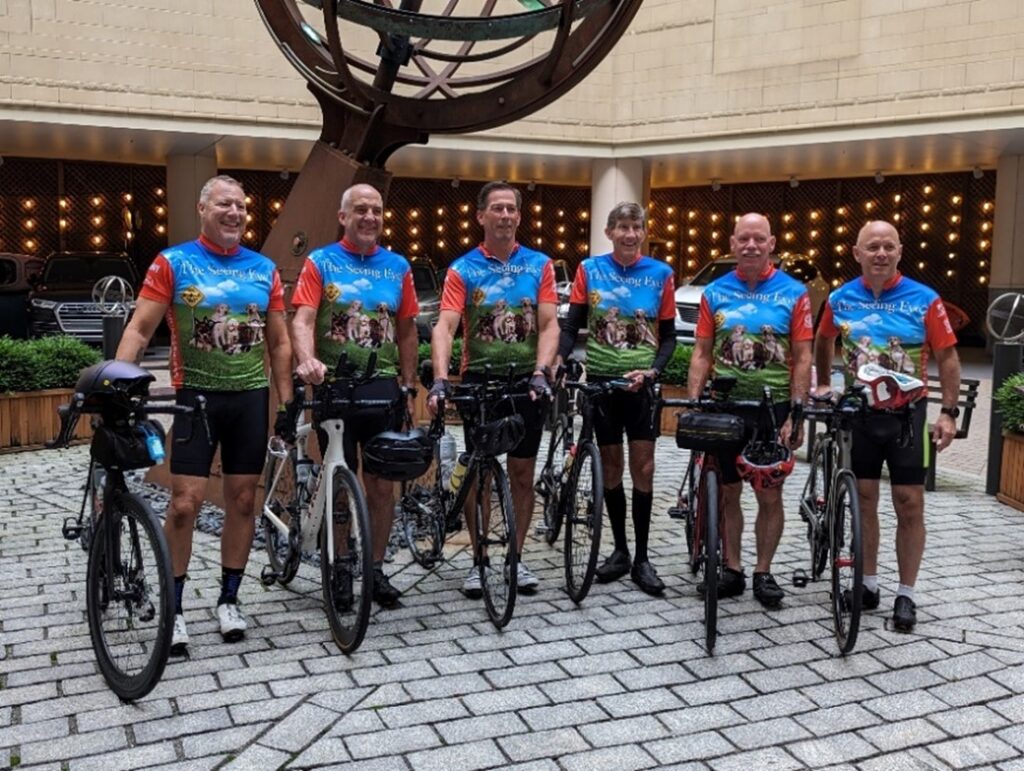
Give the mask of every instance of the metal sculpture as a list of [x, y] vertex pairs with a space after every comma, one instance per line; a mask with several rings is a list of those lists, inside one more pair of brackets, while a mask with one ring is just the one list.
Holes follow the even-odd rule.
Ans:
[[[336, 238], [338, 196], [349, 184], [369, 182], [386, 194], [391, 175], [383, 167], [395, 150], [409, 143], [426, 143], [431, 133], [461, 133], [483, 130], [519, 119], [550, 103], [581, 81], [610, 51], [638, 11], [642, 0], [472, 0], [402, 0], [397, 6], [385, 0], [255, 0], [271, 36], [288, 59], [305, 78], [323, 113], [323, 129], [263, 249], [281, 268], [286, 281], [293, 279], [308, 249]], [[341, 24], [352, 28], [353, 36], [370, 34], [377, 43], [375, 61], [342, 41]], [[320, 10], [321, 33], [303, 13], [302, 7]], [[455, 15], [460, 4], [475, 7], [476, 15]], [[422, 12], [425, 4], [437, 12]]]

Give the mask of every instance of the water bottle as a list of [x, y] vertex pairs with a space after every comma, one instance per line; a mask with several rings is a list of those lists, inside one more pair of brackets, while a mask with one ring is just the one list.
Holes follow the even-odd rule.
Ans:
[[165, 449], [158, 432], [149, 425], [143, 425], [143, 431], [145, 435], [145, 441], [150, 458], [157, 464], [162, 463], [165, 457]]
[[457, 492], [466, 474], [470, 457], [469, 453], [463, 453], [458, 457], [451, 474], [448, 485], [450, 491], [453, 493]]
[[441, 478], [446, 487], [450, 484], [450, 478], [456, 462], [457, 451], [456, 446], [456, 442], [452, 434], [446, 432], [440, 437], [439, 444], [439, 458], [441, 474]]
[[833, 393], [837, 398], [843, 394], [846, 387], [844, 374], [841, 369], [833, 369], [831, 376], [830, 386]]

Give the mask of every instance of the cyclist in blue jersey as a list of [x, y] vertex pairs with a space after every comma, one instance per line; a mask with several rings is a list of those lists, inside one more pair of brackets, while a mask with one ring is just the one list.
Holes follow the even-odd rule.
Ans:
[[[485, 184], [477, 198], [477, 220], [484, 232], [483, 243], [454, 261], [446, 274], [439, 319], [432, 337], [432, 359], [435, 378], [428, 404], [432, 413], [436, 411], [437, 397], [446, 391], [453, 336], [461, 323], [464, 338], [461, 368], [462, 382], [479, 382], [487, 376], [505, 378], [510, 366], [515, 377], [528, 378], [532, 404], [514, 404], [515, 410], [525, 418], [526, 435], [508, 454], [509, 485], [516, 516], [517, 548], [520, 553], [517, 578], [518, 589], [528, 594], [536, 590], [540, 582], [520, 557], [534, 508], [533, 475], [543, 430], [542, 402], [536, 396], [549, 390], [546, 373], [555, 358], [558, 344], [558, 327], [553, 263], [549, 257], [516, 241], [516, 232], [521, 219], [522, 197], [518, 190], [502, 181]], [[469, 570], [461, 590], [472, 599], [483, 595], [478, 569]], [[489, 417], [498, 418], [513, 406], [506, 402]], [[466, 509], [471, 539], [475, 537], [470, 507]]]
[[[652, 506], [652, 488], [655, 464], [654, 447], [660, 427], [655, 420], [656, 405], [642, 386], [658, 378], [675, 349], [674, 321], [675, 317], [673, 269], [668, 265], [641, 253], [646, 234], [644, 209], [638, 203], [622, 202], [609, 211], [605, 233], [614, 246], [611, 253], [585, 259], [577, 270], [570, 298], [570, 309], [560, 339], [559, 354], [563, 361], [571, 354], [580, 328], [587, 327], [586, 366], [588, 379], [595, 382], [622, 378], [632, 382], [628, 390], [611, 393], [595, 416], [595, 435], [600, 449], [605, 502], [614, 540], [613, 552], [596, 571], [596, 579], [604, 584], [628, 574], [641, 590], [652, 595], [660, 595], [665, 587], [649, 559], [647, 550]], [[626, 537], [626, 501], [622, 480], [625, 462], [622, 433], [628, 438], [635, 548], [631, 559]]]
[[[735, 377], [737, 383], [730, 395], [739, 400], [759, 400], [764, 386], [771, 387], [780, 444], [796, 447], [802, 438], [799, 426], [794, 427], [789, 419], [790, 405], [804, 402], [809, 388], [813, 331], [808, 293], [802, 284], [774, 267], [771, 256], [776, 242], [766, 217], [752, 212], [739, 218], [729, 243], [737, 262], [736, 270], [710, 283], [703, 293], [694, 349], [688, 376], [688, 397], [698, 399], [710, 375]], [[783, 531], [782, 481], [753, 484], [759, 510], [755, 521], [756, 561], [753, 577], [753, 594], [764, 607], [777, 608], [785, 594], [771, 573], [771, 564]], [[747, 586], [741, 558], [741, 539], [744, 523], [740, 502], [741, 480], [736, 460], [743, 447], [742, 443], [732, 451], [721, 453], [718, 458], [722, 481], [722, 536], [726, 563], [718, 585], [719, 597], [740, 596]], [[758, 421], [757, 412], [743, 414], [749, 440]]]
[[269, 393], [263, 353], [269, 353], [275, 387], [281, 400], [291, 399], [291, 349], [285, 320], [283, 290], [277, 269], [271, 259], [239, 245], [246, 226], [246, 202], [241, 184], [228, 176], [217, 176], [204, 183], [197, 206], [201, 224], [199, 239], [165, 249], [149, 267], [132, 320], [126, 328], [115, 357], [138, 362], [162, 318], [166, 317], [171, 334], [170, 369], [179, 404], [194, 405], [197, 395], [206, 397], [209, 434], [191, 428], [189, 417], [174, 418], [174, 437], [191, 437], [187, 443], [170, 443], [171, 497], [164, 527], [175, 577], [176, 614], [171, 648], [181, 652], [189, 641], [181, 604], [196, 517], [205, 497], [214, 451], [221, 450], [225, 515], [221, 541], [222, 587], [216, 605], [221, 634], [227, 642], [242, 638], [248, 623], [237, 607], [237, 595], [252, 544], [255, 527], [255, 492], [263, 468], [268, 431]]
[[[357, 184], [344, 191], [338, 216], [345, 233], [341, 241], [314, 250], [306, 260], [291, 301], [296, 308], [292, 324], [297, 374], [307, 383], [321, 384], [327, 371], [334, 366], [343, 353], [356, 367], [364, 367], [372, 350], [377, 354], [375, 376], [371, 381], [356, 388], [352, 396], [366, 399], [397, 399], [401, 385], [413, 388], [417, 357], [417, 335], [414, 321], [419, 310], [408, 260], [378, 245], [383, 225], [383, 203], [381, 194], [369, 184]], [[400, 592], [383, 572], [383, 561], [394, 518], [394, 483], [365, 472], [362, 476], [371, 518], [371, 539], [374, 562], [372, 595], [377, 603], [388, 608], [398, 603]], [[346, 464], [355, 471], [359, 466], [358, 446], [386, 430], [400, 430], [404, 415], [399, 412], [368, 410], [346, 423], [344, 442]]]
[[[872, 363], [926, 381], [929, 353], [936, 357], [942, 394], [940, 414], [931, 430], [937, 450], [943, 451], [955, 437], [960, 383], [960, 366], [955, 346], [957, 342], [942, 301], [934, 290], [902, 275], [897, 269], [903, 252], [896, 227], [884, 221], [872, 221], [861, 228], [853, 253], [864, 274], [833, 291], [824, 307], [814, 350], [819, 389], [826, 391], [838, 336], [848, 383], [852, 380], [861, 365]], [[899, 446], [901, 427], [894, 416], [877, 415], [868, 425], [854, 429], [851, 464], [857, 478], [864, 546], [863, 608], [874, 609], [880, 605], [878, 574], [880, 477], [883, 463], [889, 467], [892, 499], [897, 521], [896, 548], [899, 576], [892, 617], [895, 629], [909, 633], [916, 624], [914, 589], [925, 547], [924, 492], [927, 443], [924, 439], [926, 419], [926, 401], [918, 401], [913, 418], [914, 436], [909, 448]]]

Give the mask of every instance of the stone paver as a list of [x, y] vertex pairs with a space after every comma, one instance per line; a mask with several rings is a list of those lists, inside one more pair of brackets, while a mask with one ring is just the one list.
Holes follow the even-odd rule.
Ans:
[[[686, 456], [667, 439], [658, 444], [651, 556], [668, 586], [663, 598], [648, 598], [627, 581], [596, 586], [578, 609], [562, 592], [561, 552], [529, 537], [524, 554], [544, 583], [536, 596], [520, 598], [511, 625], [496, 632], [480, 606], [457, 593], [469, 561], [463, 543], [446, 546], [449, 560], [428, 574], [399, 551], [387, 570], [407, 593], [401, 609], [375, 610], [363, 648], [348, 657], [336, 651], [320, 606], [318, 572], [307, 564], [289, 589], [260, 587], [257, 578], [265, 556], [254, 550], [241, 595], [252, 624], [245, 643], [220, 643], [212, 607], [220, 575], [217, 537], [197, 531], [185, 604], [193, 640], [189, 657], [172, 659], [159, 686], [137, 705], [124, 705], [107, 689], [97, 670], [84, 617], [85, 553], [59, 537], [59, 521], [76, 513], [86, 447], [0, 457], [0, 765], [61, 769], [346, 768], [366, 771], [516, 768], [526, 771], [669, 768], [689, 769], [968, 768], [1024, 769], [1024, 603], [1018, 545], [1024, 540], [1024, 516], [983, 495], [976, 450], [955, 446], [939, 460], [939, 490], [926, 496], [929, 542], [918, 585], [919, 626], [913, 634], [897, 635], [887, 624], [896, 577], [892, 511], [883, 494], [881, 573], [883, 609], [865, 614], [856, 651], [843, 658], [835, 652], [824, 582], [799, 589], [783, 583], [788, 595], [781, 610], [766, 614], [748, 593], [721, 603], [716, 656], [706, 656], [696, 580], [680, 561], [681, 527], [663, 515]], [[793, 516], [807, 467], [800, 463], [785, 491], [788, 525], [773, 568], [781, 580], [807, 563], [804, 529]], [[743, 561], [753, 564], [750, 516]]]

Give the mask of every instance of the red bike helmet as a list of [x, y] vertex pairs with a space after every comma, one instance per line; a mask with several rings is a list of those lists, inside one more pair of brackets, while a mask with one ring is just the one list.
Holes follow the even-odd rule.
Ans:
[[866, 397], [868, 405], [875, 409], [898, 409], [913, 404], [925, 395], [926, 387], [920, 379], [873, 364], [865, 364], [857, 370], [857, 382], [866, 385]]
[[758, 442], [749, 442], [736, 459], [736, 466], [741, 479], [749, 481], [755, 490], [771, 489], [781, 486], [794, 467], [795, 459], [790, 449], [776, 442]]

